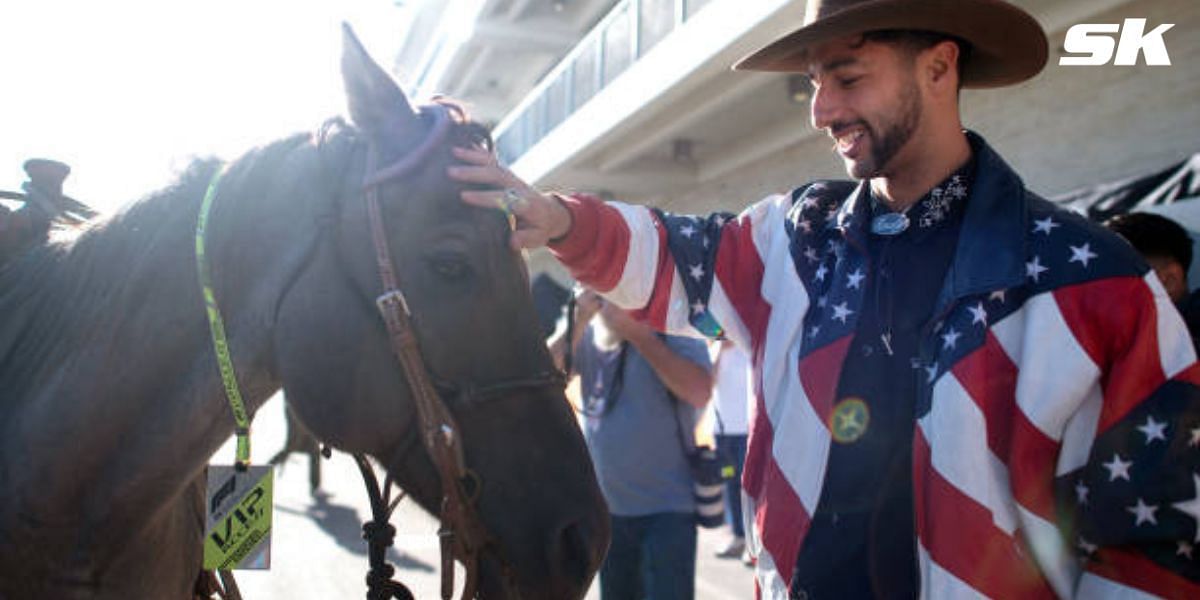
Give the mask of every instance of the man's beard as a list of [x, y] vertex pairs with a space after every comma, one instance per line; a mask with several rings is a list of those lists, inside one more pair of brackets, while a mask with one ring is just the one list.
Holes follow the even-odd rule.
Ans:
[[882, 175], [884, 169], [901, 149], [910, 141], [919, 124], [922, 105], [919, 91], [915, 81], [910, 81], [900, 92], [894, 119], [889, 123], [884, 123], [884, 130], [882, 135], [877, 134], [876, 128], [864, 120], [860, 123], [866, 130], [871, 142], [869, 158], [848, 165], [849, 174], [854, 178], [863, 179], [873, 178]]

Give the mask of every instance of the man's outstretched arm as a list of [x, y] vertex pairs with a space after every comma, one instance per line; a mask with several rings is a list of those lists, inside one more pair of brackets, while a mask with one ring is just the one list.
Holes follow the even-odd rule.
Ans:
[[455, 149], [455, 155], [465, 164], [451, 168], [448, 175], [460, 181], [497, 189], [464, 191], [461, 198], [469, 204], [494, 209], [505, 205], [516, 221], [511, 243], [517, 248], [547, 247], [585, 286], [598, 291], [617, 305], [635, 312], [637, 318], [664, 332], [688, 335], [725, 335], [748, 347], [753, 333], [765, 330], [766, 311], [759, 296], [764, 268], [762, 255], [776, 237], [786, 236], [783, 224], [792, 202], [790, 196], [775, 196], [752, 206], [736, 218], [726, 213], [702, 218], [666, 214], [643, 206], [603, 201], [586, 195], [563, 196], [539, 193], [498, 163], [492, 154], [480, 149]]

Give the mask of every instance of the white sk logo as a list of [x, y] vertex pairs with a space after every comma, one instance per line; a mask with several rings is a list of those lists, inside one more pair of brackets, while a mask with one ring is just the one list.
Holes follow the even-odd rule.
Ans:
[[[1095, 66], [1108, 64], [1115, 54], [1114, 65], [1129, 66], [1137, 64], [1139, 54], [1143, 54], [1147, 65], [1158, 66], [1168, 66], [1172, 64], [1162, 35], [1175, 24], [1163, 24], [1145, 33], [1146, 18], [1129, 18], [1124, 20], [1124, 24], [1078, 24], [1071, 27], [1066, 34], [1064, 49], [1070, 54], [1084, 54], [1088, 56], [1069, 56], [1060, 58], [1059, 64], [1063, 66]], [[1111, 34], [1121, 33], [1118, 43]]]

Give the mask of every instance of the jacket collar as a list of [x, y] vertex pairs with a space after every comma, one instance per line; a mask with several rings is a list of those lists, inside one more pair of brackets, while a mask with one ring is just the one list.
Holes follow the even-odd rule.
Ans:
[[1028, 203], [1023, 182], [1013, 169], [977, 134], [967, 131], [968, 139], [977, 158], [974, 185], [968, 200], [955, 258], [948, 276], [949, 291], [954, 298], [1012, 288], [1024, 283], [1028, 224]]
[[[939, 303], [976, 294], [1011, 288], [1024, 282], [1024, 266], [1026, 254], [1027, 200], [1023, 182], [1011, 167], [977, 133], [966, 131], [967, 136], [975, 157], [975, 170], [954, 258]], [[854, 245], [865, 249], [871, 215], [869, 182], [864, 180], [843, 202], [836, 219], [837, 228]]]

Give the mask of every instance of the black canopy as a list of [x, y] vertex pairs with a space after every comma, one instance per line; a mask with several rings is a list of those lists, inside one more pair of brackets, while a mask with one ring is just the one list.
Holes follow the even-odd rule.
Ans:
[[1098, 221], [1103, 221], [1118, 214], [1132, 212], [1200, 196], [1200, 153], [1195, 153], [1185, 160], [1160, 171], [1074, 190], [1049, 198], [1055, 202], [1079, 211]]

